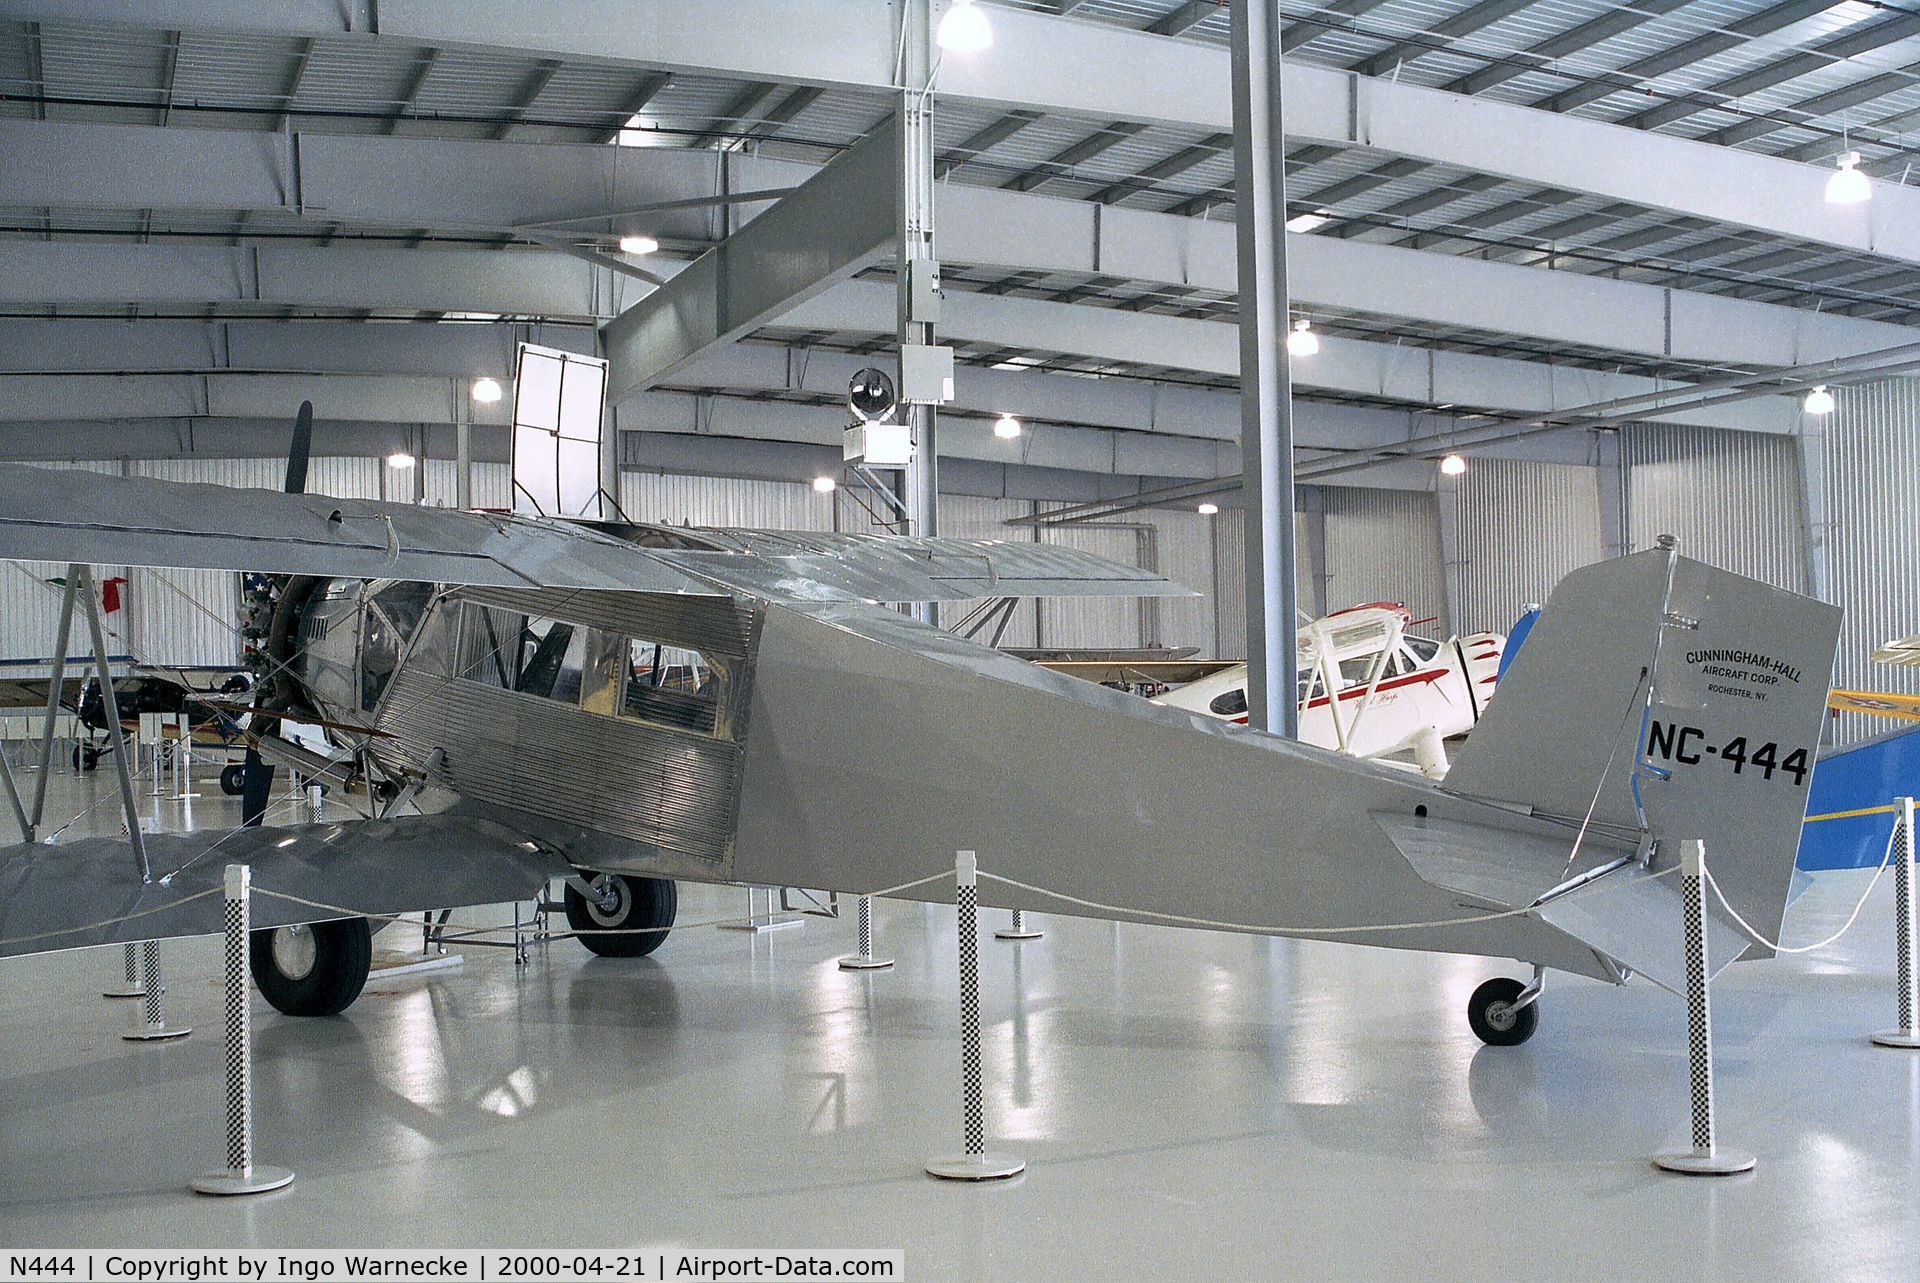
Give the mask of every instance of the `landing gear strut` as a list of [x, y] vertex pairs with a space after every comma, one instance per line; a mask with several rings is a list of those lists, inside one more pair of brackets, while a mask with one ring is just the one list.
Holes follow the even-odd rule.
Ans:
[[1514, 1046], [1526, 1042], [1535, 1032], [1538, 1022], [1538, 999], [1544, 984], [1544, 967], [1535, 966], [1533, 980], [1527, 984], [1507, 976], [1490, 979], [1476, 988], [1468, 1003], [1469, 1024], [1473, 1031], [1484, 1043], [1494, 1046]]

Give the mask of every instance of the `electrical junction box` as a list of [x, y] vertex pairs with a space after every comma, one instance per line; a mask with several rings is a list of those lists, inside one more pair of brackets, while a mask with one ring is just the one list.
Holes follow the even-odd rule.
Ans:
[[900, 348], [900, 401], [910, 404], [943, 404], [954, 398], [954, 353], [951, 347], [939, 345], [907, 344]]
[[910, 463], [914, 453], [911, 431], [907, 425], [890, 423], [857, 423], [847, 427], [843, 434], [843, 457], [846, 462], [876, 467], [907, 467]]

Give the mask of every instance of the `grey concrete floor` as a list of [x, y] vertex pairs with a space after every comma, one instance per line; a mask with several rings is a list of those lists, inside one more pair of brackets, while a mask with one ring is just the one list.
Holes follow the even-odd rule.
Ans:
[[[120, 966], [112, 949], [0, 961], [0, 1245], [904, 1247], [911, 1279], [1135, 1277], [1907, 1277], [1920, 1270], [1920, 1055], [1871, 1048], [1865, 1035], [1893, 1023], [1888, 877], [1851, 936], [1820, 954], [1737, 967], [1715, 988], [1722, 1139], [1760, 1156], [1755, 1174], [1714, 1181], [1655, 1173], [1649, 1155], [1685, 1143], [1686, 1085], [1682, 1004], [1653, 988], [1552, 979], [1538, 1036], [1521, 1049], [1482, 1048], [1462, 1015], [1471, 988], [1512, 964], [1044, 917], [1045, 939], [1015, 945], [982, 938], [989, 1134], [1032, 1164], [1025, 1176], [995, 1187], [952, 1187], [921, 1175], [923, 1158], [958, 1146], [954, 933], [951, 910], [883, 903], [876, 930], [895, 970], [848, 974], [833, 965], [854, 943], [850, 919], [752, 937], [710, 930], [677, 932], [652, 960], [594, 960], [576, 942], [557, 942], [518, 969], [506, 951], [470, 950], [459, 972], [374, 984], [343, 1018], [300, 1022], [256, 1003], [259, 1158], [298, 1172], [290, 1190], [236, 1203], [192, 1196], [184, 1180], [220, 1159], [222, 1069], [216, 941], [169, 944], [169, 1014], [197, 1028], [180, 1044], [123, 1042], [133, 1012], [98, 995]], [[1790, 938], [1814, 939], [1842, 921], [1866, 875], [1823, 874], [1789, 917]], [[107, 774], [54, 777], [54, 799], [69, 813], [112, 795]], [[737, 910], [744, 892], [686, 887], [683, 920]], [[236, 810], [209, 781], [191, 822], [227, 825]], [[142, 800], [171, 827], [185, 822], [181, 804]], [[80, 824], [118, 830], [110, 800]]]

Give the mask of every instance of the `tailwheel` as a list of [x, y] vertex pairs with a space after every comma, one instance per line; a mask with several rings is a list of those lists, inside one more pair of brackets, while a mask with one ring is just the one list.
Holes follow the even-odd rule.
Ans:
[[244, 792], [245, 769], [241, 764], [234, 763], [224, 766], [219, 777], [219, 783], [223, 794], [230, 796], [239, 796]]
[[1509, 977], [1497, 977], [1484, 982], [1473, 992], [1468, 1005], [1468, 1019], [1473, 1032], [1486, 1044], [1494, 1046], [1514, 1046], [1526, 1042], [1535, 1032], [1538, 1021], [1537, 987]]
[[[663, 943], [677, 915], [677, 887], [673, 880], [614, 874], [583, 875], [589, 891], [583, 892], [572, 879], [567, 882], [564, 895], [568, 923], [589, 950], [603, 957], [640, 957], [649, 955]], [[608, 931], [631, 931], [635, 934], [597, 934]]]
[[360, 994], [369, 975], [372, 960], [371, 929], [368, 919], [357, 917], [323, 922], [257, 930], [251, 933], [250, 958], [253, 977], [264, 998], [279, 1011], [292, 1016], [333, 1016], [345, 1010]]

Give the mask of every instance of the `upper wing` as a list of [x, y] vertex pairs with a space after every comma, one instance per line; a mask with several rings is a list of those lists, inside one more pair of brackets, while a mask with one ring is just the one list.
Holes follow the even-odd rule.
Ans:
[[633, 528], [626, 539], [588, 525], [358, 500], [0, 464], [0, 558], [117, 565], [228, 569], [350, 578], [396, 578], [457, 585], [709, 594], [725, 591], [776, 601], [938, 601], [990, 596], [1115, 595], [1193, 595], [1156, 574], [1066, 548], [1014, 541]]
[[85, 946], [213, 933], [221, 929], [223, 868], [228, 862], [252, 865], [254, 882], [253, 926], [265, 927], [342, 917], [341, 908], [357, 914], [389, 914], [519, 900], [570, 867], [510, 828], [451, 812], [386, 820], [147, 835], [145, 841], [156, 880], [143, 884], [129, 843], [118, 838], [94, 837], [54, 846], [28, 844], [0, 847], [0, 957], [54, 951]]
[[1827, 705], [1832, 710], [1855, 712], [1907, 721], [1920, 721], [1920, 695], [1833, 689], [1828, 692]]

